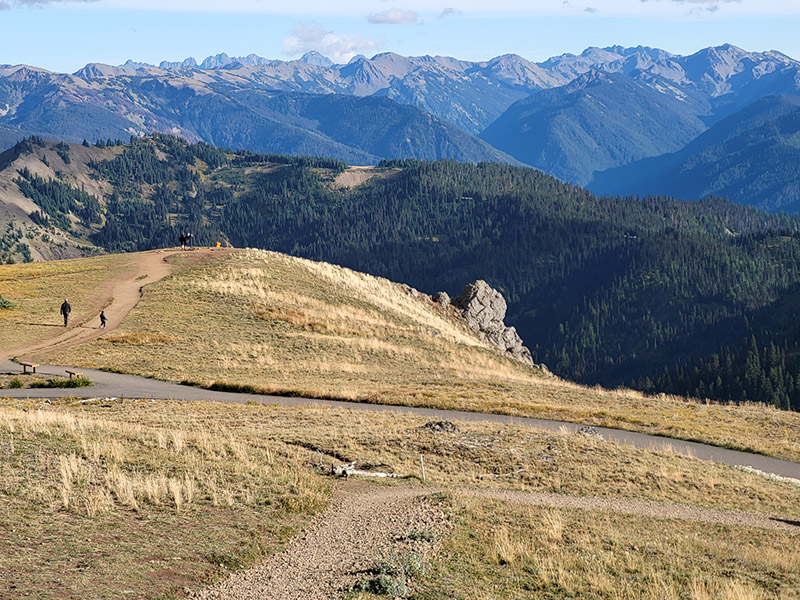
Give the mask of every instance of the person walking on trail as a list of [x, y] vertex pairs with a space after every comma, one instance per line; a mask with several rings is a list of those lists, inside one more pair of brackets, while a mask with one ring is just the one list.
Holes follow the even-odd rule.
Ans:
[[101, 312], [99, 316], [100, 320], [100, 328], [106, 328], [107, 318], [104, 312], [104, 311], [101, 310]]
[[71, 311], [71, 307], [67, 299], [65, 299], [61, 306], [60, 311], [63, 316], [64, 320], [64, 326], [67, 327], [68, 325], [69, 316]]

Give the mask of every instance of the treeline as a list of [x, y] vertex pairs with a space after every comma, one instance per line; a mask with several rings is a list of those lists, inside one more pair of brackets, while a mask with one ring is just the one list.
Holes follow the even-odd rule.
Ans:
[[[502, 291], [509, 303], [508, 321], [516, 326], [537, 360], [564, 377], [588, 383], [634, 386], [644, 390], [683, 393], [722, 400], [769, 402], [783, 408], [800, 406], [800, 331], [791, 326], [795, 304], [786, 300], [800, 285], [800, 218], [770, 214], [717, 199], [692, 204], [663, 197], [601, 198], [535, 170], [491, 163], [467, 164], [450, 161], [383, 161], [381, 176], [353, 189], [337, 189], [329, 181], [346, 167], [341, 161], [229, 152], [163, 135], [134, 140], [116, 158], [92, 164], [96, 176], [110, 181], [116, 191], [107, 199], [104, 225], [93, 234], [92, 241], [112, 251], [140, 250], [176, 244], [178, 234], [190, 231], [201, 245], [227, 240], [238, 246], [260, 247], [340, 264], [409, 284], [428, 293], [443, 290], [454, 296], [471, 280], [484, 279]], [[757, 340], [758, 371], [749, 342], [754, 334]]]
[[636, 383], [646, 392], [665, 392], [692, 397], [722, 399], [735, 402], [756, 402], [770, 404], [777, 408], [789, 410], [800, 410], [800, 341], [795, 338], [792, 342], [785, 338], [779, 346], [772, 341], [765, 345], [760, 345], [753, 334], [749, 343], [738, 347], [725, 347], [707, 357], [697, 360], [693, 365], [665, 368], [663, 374], [652, 379], [646, 378]]
[[95, 223], [99, 223], [101, 219], [101, 208], [99, 202], [94, 196], [58, 180], [41, 178], [26, 167], [18, 171], [19, 176], [15, 181], [22, 193], [40, 207], [41, 211], [30, 215], [33, 220], [43, 226], [54, 225], [65, 230], [70, 230], [71, 226], [69, 215], [74, 213], [85, 227], [89, 227]]

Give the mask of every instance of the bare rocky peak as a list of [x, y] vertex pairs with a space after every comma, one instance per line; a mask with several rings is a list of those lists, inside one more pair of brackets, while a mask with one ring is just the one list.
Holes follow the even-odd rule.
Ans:
[[299, 61], [307, 64], [326, 68], [334, 65], [330, 58], [316, 51], [312, 51], [304, 54], [299, 60]]
[[188, 69], [192, 69], [198, 66], [196, 61], [193, 57], [189, 57], [184, 60], [176, 62], [162, 61], [158, 66], [162, 69], [169, 70]]
[[210, 69], [226, 67], [233, 62], [240, 62], [239, 59], [233, 59], [225, 53], [220, 53], [213, 56], [209, 56], [200, 63], [199, 68], [204, 69]]
[[124, 66], [115, 66], [99, 63], [90, 63], [74, 73], [75, 76], [87, 80], [108, 77], [113, 77], [123, 75], [135, 75], [137, 71], [133, 68]]
[[[298, 59], [286, 61], [268, 59], [252, 54], [245, 57], [232, 57], [224, 53], [208, 57], [199, 64], [192, 58], [177, 62], [163, 61], [159, 67], [171, 71], [206, 71], [239, 70], [256, 83], [265, 82], [276, 88], [316, 93], [338, 92], [365, 96], [397, 88], [401, 100], [409, 101], [416, 88], [426, 89], [436, 81], [471, 81], [478, 85], [488, 80], [518, 94], [570, 84], [590, 72], [621, 73], [635, 77], [643, 73], [660, 77], [674, 84], [714, 96], [724, 95], [760, 78], [784, 69], [800, 69], [800, 62], [776, 51], [755, 53], [727, 44], [702, 50], [690, 56], [676, 55], [660, 49], [643, 46], [631, 47], [614, 46], [588, 48], [578, 55], [564, 53], [537, 64], [515, 54], [502, 55], [485, 62], [472, 62], [444, 56], [404, 56], [391, 52], [380, 53], [370, 58], [358, 54], [346, 64], [336, 64], [318, 52], [308, 52]], [[76, 74], [84, 78], [113, 77], [106, 67], [88, 65], [85, 69]], [[153, 67], [129, 61], [122, 68], [138, 70]]]
[[506, 54], [479, 64], [482, 69], [511, 87], [530, 87], [534, 84], [542, 88], [554, 87], [560, 84], [559, 80], [541, 66], [518, 55], [512, 54]]
[[468, 325], [483, 338], [511, 357], [530, 366], [534, 364], [529, 349], [524, 346], [523, 342], [514, 327], [507, 327], [504, 323], [507, 307], [506, 301], [500, 293], [481, 279], [467, 285], [458, 297], [452, 300], [453, 306], [460, 310]]

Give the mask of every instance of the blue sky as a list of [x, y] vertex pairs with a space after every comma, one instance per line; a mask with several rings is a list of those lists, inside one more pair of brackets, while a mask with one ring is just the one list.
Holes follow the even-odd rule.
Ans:
[[73, 72], [89, 62], [120, 64], [129, 59], [152, 63], [194, 57], [199, 60], [222, 51], [234, 56], [253, 53], [270, 58], [290, 59], [315, 49], [342, 63], [354, 55], [391, 51], [406, 55], [436, 54], [481, 61], [504, 53], [516, 53], [535, 61], [566, 52], [579, 53], [588, 46], [647, 45], [686, 55], [707, 46], [731, 43], [752, 51], [775, 49], [800, 59], [800, 0], [513, 0], [411, 0], [354, 0], [343, 3], [319, 0], [296, 0], [281, 4], [272, 0], [87, 0], [76, 2], [61, 0], [0, 0], [0, 64], [29, 64], [61, 72]]

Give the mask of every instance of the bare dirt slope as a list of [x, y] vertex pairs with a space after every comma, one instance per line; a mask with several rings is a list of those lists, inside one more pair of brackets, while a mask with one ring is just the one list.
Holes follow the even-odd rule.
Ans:
[[59, 229], [46, 229], [35, 223], [30, 217], [31, 213], [40, 211], [40, 207], [22, 193], [16, 183], [19, 169], [27, 169], [34, 174], [45, 179], [59, 179], [100, 199], [110, 191], [102, 181], [89, 177], [90, 169], [86, 166], [89, 162], [110, 159], [122, 151], [122, 147], [98, 148], [94, 146], [86, 147], [80, 144], [66, 144], [69, 162], [65, 162], [54, 142], [45, 142], [43, 146], [34, 145], [32, 151], [23, 153], [8, 164], [0, 164], [0, 229], [5, 230], [9, 222], [27, 234], [22, 240], [29, 248], [34, 260], [49, 260], [83, 256], [87, 254], [88, 240], [80, 239]]
[[334, 187], [341, 188], [352, 188], [357, 187], [369, 181], [374, 178], [386, 178], [394, 175], [400, 172], [400, 169], [379, 170], [374, 167], [353, 166], [336, 176], [334, 180]]

